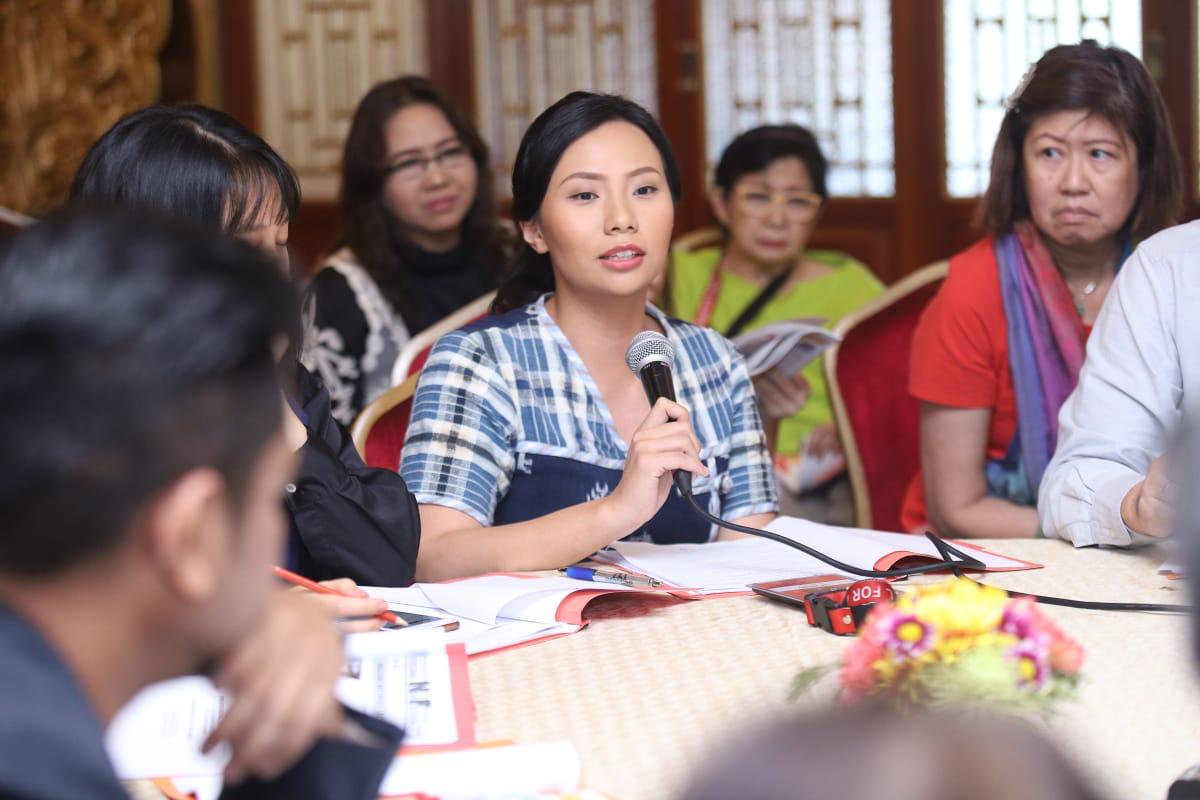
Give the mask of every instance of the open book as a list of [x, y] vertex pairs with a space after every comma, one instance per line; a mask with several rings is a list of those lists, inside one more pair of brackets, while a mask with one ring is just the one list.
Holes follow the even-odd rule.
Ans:
[[654, 590], [607, 583], [595, 583], [569, 578], [495, 573], [440, 583], [419, 583], [406, 588], [363, 587], [371, 596], [387, 600], [392, 611], [405, 611], [451, 617], [460, 621], [460, 628], [447, 634], [447, 642], [465, 644], [467, 655], [477, 655], [580, 631], [586, 623], [583, 614], [585, 606], [596, 597], [617, 593], [637, 594]]
[[821, 326], [826, 321], [821, 318], [804, 318], [779, 322], [741, 334], [733, 341], [745, 358], [750, 376], [755, 377], [777, 367], [784, 373], [792, 377], [829, 348], [840, 341], [839, 337]]
[[[777, 542], [759, 538], [746, 538], [702, 544], [655, 545], [650, 543], [618, 541], [596, 554], [595, 559], [612, 563], [625, 570], [658, 578], [664, 582], [663, 590], [688, 586], [696, 595], [704, 595], [746, 592], [748, 584], [835, 574], [837, 570], [819, 560]], [[781, 516], [767, 526], [769, 530], [805, 544], [844, 563], [863, 569], [884, 570], [940, 560], [940, 555], [929, 540], [920, 536], [824, 525], [806, 520]], [[1038, 565], [990, 552], [970, 543], [954, 542], [957, 546], [983, 563], [985, 571], [1034, 570]]]

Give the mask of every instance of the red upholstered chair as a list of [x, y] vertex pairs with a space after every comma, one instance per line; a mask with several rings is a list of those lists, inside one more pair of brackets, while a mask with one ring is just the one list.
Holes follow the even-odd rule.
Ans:
[[355, 447], [369, 466], [397, 470], [412, 408], [412, 401], [419, 373], [436, 341], [440, 336], [486, 315], [495, 296], [493, 290], [436, 323], [412, 338], [397, 357], [392, 374], [393, 387], [362, 410], [352, 425], [351, 434]]
[[403, 383], [407, 378], [420, 372], [438, 338], [469, 323], [486, 316], [496, 295], [496, 291], [491, 291], [449, 315], [410, 339], [398, 355], [392, 371], [392, 384], [397, 386]]
[[414, 375], [397, 386], [389, 390], [368, 405], [356, 418], [351, 429], [351, 437], [358, 452], [369, 466], [398, 470], [401, 452], [412, 409], [412, 404], [418, 377]]
[[842, 343], [824, 354], [824, 369], [839, 435], [845, 452], [854, 503], [855, 524], [860, 527], [900, 532], [900, 511], [906, 488], [920, 466], [918, 403], [908, 393], [911, 342], [922, 311], [936, 293], [947, 272], [949, 262], [943, 261], [926, 266], [887, 289], [879, 298], [838, 322], [833, 331], [842, 337]]

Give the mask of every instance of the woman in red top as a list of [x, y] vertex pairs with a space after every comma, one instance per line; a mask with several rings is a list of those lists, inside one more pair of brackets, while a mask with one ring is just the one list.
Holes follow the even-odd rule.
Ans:
[[962, 537], [1033, 537], [1037, 532], [1036, 491], [1056, 443], [1058, 410], [1077, 381], [1087, 336], [1115, 275], [1133, 243], [1173, 223], [1180, 206], [1182, 173], [1164, 104], [1143, 64], [1124, 50], [1089, 42], [1050, 49], [1031, 69], [1009, 100], [993, 153], [990, 182], [981, 206], [981, 222], [987, 237], [951, 259], [948, 278], [920, 321], [913, 343], [910, 393], [920, 401], [922, 469], [908, 489], [901, 520], [908, 531], [932, 525], [941, 534]]

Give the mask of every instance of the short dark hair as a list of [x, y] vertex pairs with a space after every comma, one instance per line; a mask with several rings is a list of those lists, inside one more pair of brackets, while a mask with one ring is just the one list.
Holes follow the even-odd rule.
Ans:
[[500, 225], [496, 215], [495, 189], [488, 148], [471, 121], [427, 79], [419, 76], [406, 76], [378, 83], [361, 100], [355, 112], [343, 151], [341, 187], [339, 197], [341, 216], [340, 244], [350, 247], [359, 262], [376, 281], [391, 304], [403, 313], [422, 300], [406, 290], [403, 260], [395, 245], [403, 239], [396, 222], [385, 202], [383, 190], [388, 177], [386, 127], [389, 120], [403, 108], [425, 104], [440, 111], [471, 155], [478, 175], [475, 196], [462, 224], [462, 238], [475, 245], [491, 265], [498, 270], [505, 259], [511, 237]]
[[980, 205], [978, 221], [986, 231], [996, 237], [1011, 232], [1015, 223], [1029, 218], [1030, 211], [1025, 189], [1023, 150], [1026, 133], [1038, 118], [1061, 111], [1083, 111], [1101, 116], [1130, 138], [1137, 148], [1139, 185], [1137, 201], [1126, 226], [1135, 239], [1141, 240], [1175, 223], [1180, 213], [1183, 195], [1181, 163], [1164, 101], [1144, 65], [1133, 55], [1119, 47], [1102, 47], [1091, 39], [1078, 44], [1057, 46], [1046, 52], [1036, 64], [1028, 82], [1013, 99], [1004, 116], [993, 150], [989, 185]]
[[[563, 154], [574, 142], [607, 122], [626, 122], [637, 127], [647, 135], [660, 154], [667, 183], [673, 199], [678, 201], [681, 190], [680, 174], [672, 148], [658, 121], [640, 105], [622, 96], [576, 91], [563, 97], [540, 114], [528, 128], [521, 141], [514, 164], [512, 178], [512, 213], [516, 224], [532, 220], [538, 212], [545, 197], [551, 177]], [[501, 312], [521, 306], [555, 287], [550, 256], [536, 253], [525, 241], [519, 241], [514, 259], [493, 303], [492, 312]]]
[[[913, 709], [903, 712], [878, 702], [831, 706], [772, 721], [722, 744], [678, 797], [690, 800], [723, 800], [732, 796], [749, 800], [872, 800], [890, 795], [936, 800], [995, 800], [1018, 797], [1028, 800], [1098, 800], [1102, 798], [1052, 744], [1021, 719], [972, 712]], [[913, 767], [895, 772], [884, 767], [903, 763]]]
[[116, 548], [145, 500], [190, 469], [208, 465], [223, 473], [235, 504], [269, 437], [280, 428], [280, 401], [272, 345], [293, 326], [298, 300], [282, 272], [246, 245], [128, 211], [77, 209], [52, 216], [16, 236], [0, 258], [0, 420], [0, 519], [0, 572], [31, 576], [55, 574]]
[[199, 105], [166, 106], [158, 105], [137, 110], [123, 117], [90, 148], [71, 185], [71, 200], [136, 207], [186, 221], [215, 232], [240, 233], [254, 225], [274, 200], [276, 190], [281, 201], [273, 221], [280, 223], [295, 218], [300, 202], [300, 188], [293, 170], [268, 144], [225, 112]]
[[726, 197], [741, 178], [764, 169], [777, 160], [790, 157], [798, 158], [805, 166], [814, 185], [814, 191], [824, 199], [828, 198], [826, 177], [828, 169], [828, 163], [814, 135], [805, 127], [794, 124], [761, 126], [747, 131], [734, 138], [723, 152], [715, 169], [714, 182]]

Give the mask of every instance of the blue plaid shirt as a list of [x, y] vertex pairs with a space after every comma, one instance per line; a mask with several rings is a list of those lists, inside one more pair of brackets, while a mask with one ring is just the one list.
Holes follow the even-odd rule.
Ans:
[[[525, 520], [609, 494], [620, 479], [627, 453], [607, 407], [581, 359], [545, 308], [545, 296], [528, 306], [482, 320], [439, 338], [420, 376], [401, 464], [400, 473], [419, 503], [447, 506], [464, 512], [485, 526]], [[712, 512], [730, 520], [778, 509], [770, 458], [745, 363], [732, 344], [712, 330], [671, 319], [650, 305], [646, 311], [661, 325], [676, 352], [673, 373], [678, 401], [688, 409], [710, 477], [694, 477], [694, 495]], [[666, 507], [637, 534], [657, 542], [706, 541], [716, 532], [684, 506], [674, 491]]]

